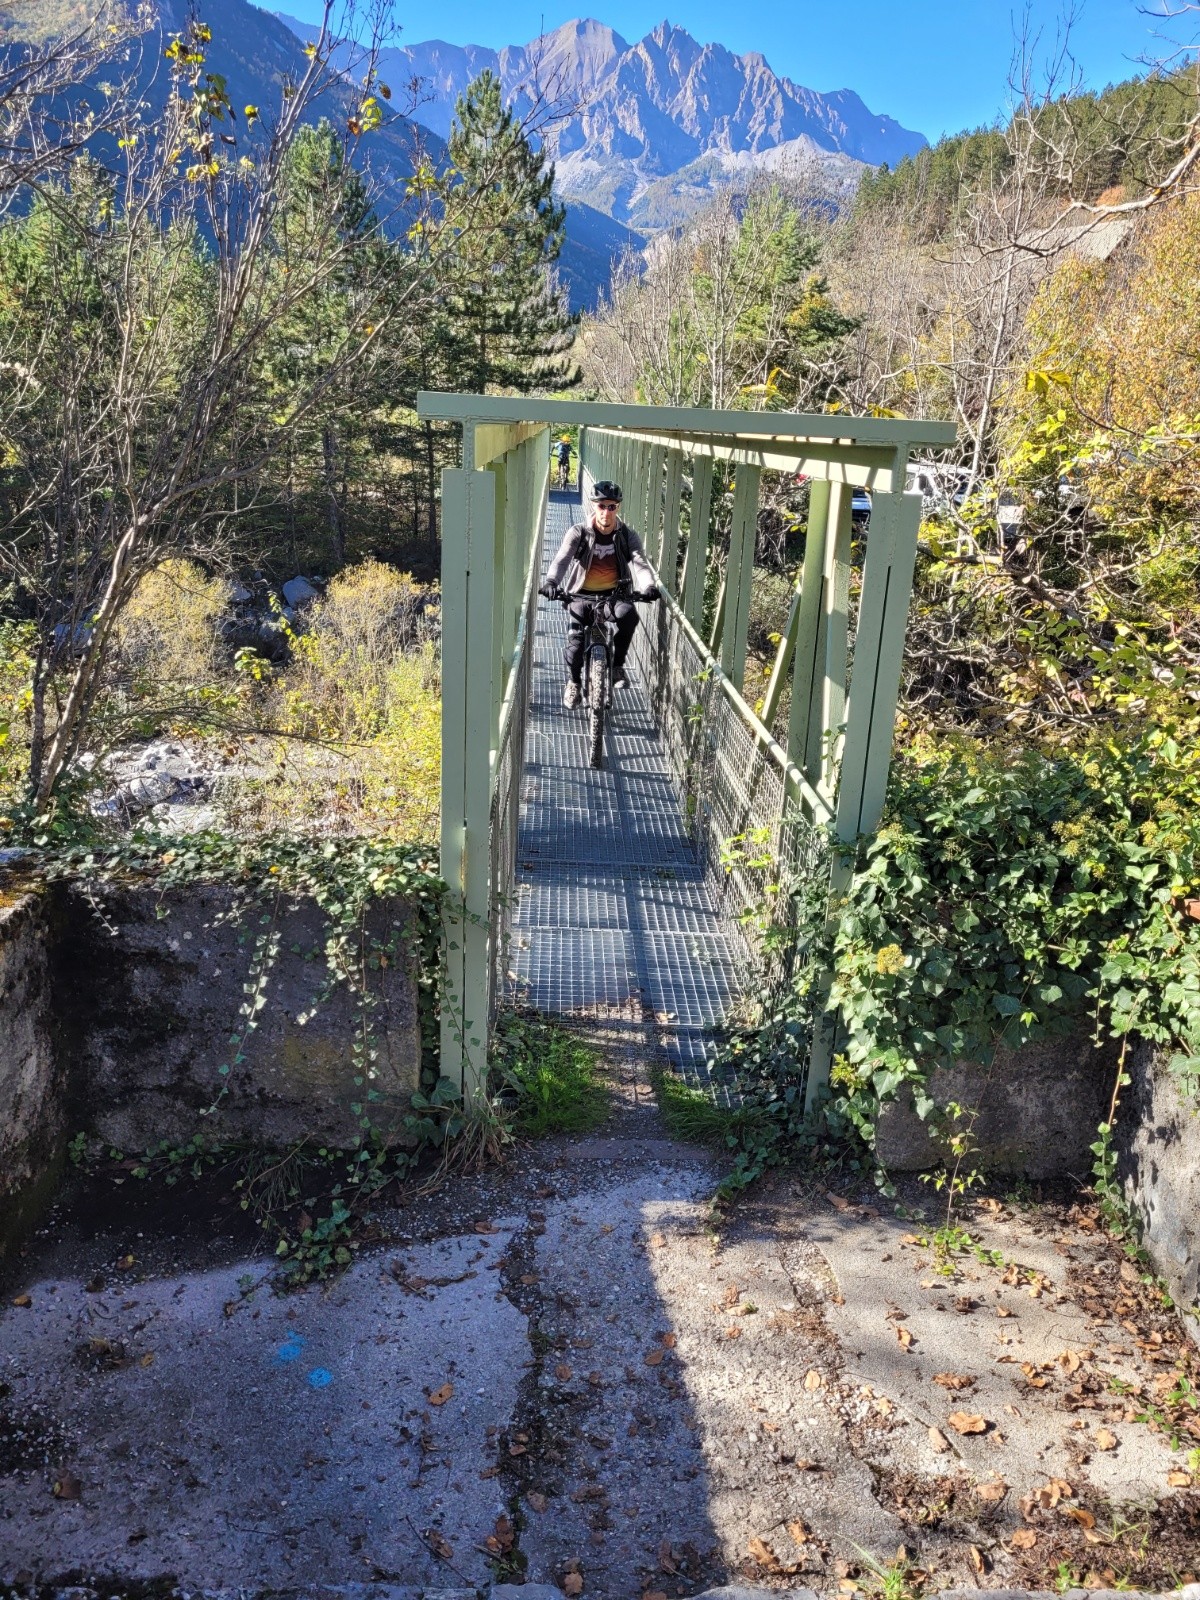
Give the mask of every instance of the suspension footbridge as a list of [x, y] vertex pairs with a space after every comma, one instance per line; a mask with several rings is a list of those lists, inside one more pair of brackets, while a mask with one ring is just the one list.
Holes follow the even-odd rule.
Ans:
[[[846, 865], [828, 841], [848, 842], [878, 826], [886, 786], [921, 503], [904, 490], [908, 457], [954, 443], [951, 426], [886, 418], [737, 412], [427, 393], [417, 397], [420, 416], [462, 425], [462, 466], [442, 473], [443, 711], [442, 871], [450, 887], [441, 1069], [471, 1095], [486, 1081], [492, 1026], [502, 1003], [626, 1025], [693, 1080], [703, 1081], [707, 1039], [735, 1003], [750, 1017], [803, 955], [786, 936], [796, 888], [836, 895]], [[579, 426], [580, 486], [613, 477], [625, 487], [624, 519], [640, 532], [664, 599], [643, 611], [630, 658], [631, 684], [618, 692], [604, 770], [588, 769], [583, 716], [562, 706], [564, 615], [560, 606], [538, 606], [537, 585], [548, 556], [580, 509], [575, 497], [549, 494], [550, 425]], [[743, 696], [761, 479], [773, 470], [811, 479], [804, 557], [766, 690], [755, 707]], [[827, 1013], [814, 1029], [806, 1069], [810, 1101], [827, 1079], [837, 1024]], [[858, 581], [852, 584], [851, 491], [859, 484], [872, 490], [872, 520]], [[714, 462], [732, 467], [732, 503], [720, 519], [714, 504]]]

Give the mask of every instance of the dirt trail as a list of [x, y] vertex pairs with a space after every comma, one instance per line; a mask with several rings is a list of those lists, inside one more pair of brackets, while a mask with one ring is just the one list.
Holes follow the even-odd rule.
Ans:
[[[383, 1218], [385, 1236], [332, 1285], [282, 1297], [223, 1210], [187, 1221], [120, 1204], [103, 1219], [68, 1204], [8, 1271], [0, 1323], [0, 1581], [93, 1573], [252, 1589], [361, 1582], [449, 1589], [520, 1576], [606, 1600], [694, 1594], [722, 1580], [847, 1595], [903, 1550], [916, 1587], [1168, 1587], [1196, 1579], [1200, 1553], [1200, 1417], [1186, 1389], [1193, 1371], [1173, 1318], [1098, 1229], [1087, 1206], [996, 1195], [965, 1207], [972, 1246], [938, 1262], [926, 1225], [866, 1196], [787, 1174], [761, 1186], [713, 1234], [708, 1203], [721, 1169], [714, 1155], [666, 1139], [642, 1069], [615, 1056], [613, 1117], [600, 1136], [523, 1148], [505, 1168], [460, 1182]], [[908, 1209], [936, 1198], [914, 1186]]]

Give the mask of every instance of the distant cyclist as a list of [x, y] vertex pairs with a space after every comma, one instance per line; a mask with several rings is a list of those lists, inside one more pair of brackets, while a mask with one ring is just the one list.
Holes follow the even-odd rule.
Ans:
[[571, 455], [575, 453], [568, 437], [564, 435], [553, 447], [553, 455], [557, 466], [558, 482], [559, 491], [565, 491], [569, 483]]
[[[602, 479], [591, 488], [591, 517], [570, 527], [548, 569], [539, 592], [548, 599], [569, 599], [570, 622], [564, 655], [568, 676], [562, 703], [569, 708], [579, 704], [581, 693], [581, 676], [586, 633], [592, 622], [595, 600], [604, 595], [628, 596], [634, 589], [644, 600], [657, 600], [660, 596], [639, 535], [620, 518], [623, 494], [620, 484]], [[624, 664], [638, 621], [635, 604], [628, 598], [616, 598], [613, 609], [617, 629], [613, 647], [613, 689], [625, 685]]]

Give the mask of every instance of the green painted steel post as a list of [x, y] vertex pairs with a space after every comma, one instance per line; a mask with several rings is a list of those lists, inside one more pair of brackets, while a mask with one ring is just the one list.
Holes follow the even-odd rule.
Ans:
[[760, 473], [759, 468], [742, 465], [737, 467], [729, 553], [726, 574], [725, 619], [720, 656], [722, 670], [740, 691], [744, 680], [748, 627], [757, 527], [757, 514]]
[[452, 894], [447, 916], [447, 987], [441, 1027], [442, 1072], [461, 1085], [466, 1099], [472, 1099], [486, 1078], [488, 1017], [490, 997], [490, 794], [494, 545], [496, 533], [496, 480], [492, 472], [447, 468], [442, 475], [443, 541], [443, 625], [449, 637], [463, 642], [460, 650], [447, 652], [443, 660], [442, 871]]
[[682, 450], [672, 449], [667, 452], [663, 505], [663, 532], [658, 570], [662, 580], [673, 595], [678, 595], [678, 560], [683, 468]]
[[515, 452], [510, 451], [487, 467], [495, 483], [495, 513], [493, 534], [492, 653], [489, 674], [491, 682], [491, 702], [489, 720], [489, 749], [495, 749], [498, 742], [500, 708], [509, 665], [505, 644], [507, 629], [505, 582], [505, 555], [516, 532], [515, 515], [518, 497], [517, 489], [518, 467]]
[[713, 462], [710, 457], [694, 457], [693, 462], [693, 489], [690, 520], [690, 529], [684, 561], [681, 605], [687, 620], [698, 631], [702, 630], [703, 621], [705, 582], [708, 562], [712, 499]]
[[643, 539], [651, 564], [659, 568], [663, 546], [663, 476], [666, 452], [664, 447], [657, 445], [650, 448], [646, 460], [647, 483], [646, 518]]
[[814, 776], [805, 766], [809, 724], [820, 651], [822, 646], [823, 585], [832, 485], [826, 480], [814, 480], [811, 485], [804, 560], [800, 580], [800, 602], [793, 667], [787, 748], [789, 758], [815, 787]]
[[852, 492], [850, 486], [836, 482], [831, 487], [827, 537], [822, 580], [822, 618], [821, 641], [804, 764], [815, 787], [831, 799], [835, 783], [845, 705], [848, 643]]
[[794, 655], [799, 626], [802, 590], [801, 583], [801, 571], [798, 570], [789, 606], [788, 616], [779, 643], [762, 706], [761, 719], [768, 729], [772, 730]]
[[[841, 755], [834, 832], [846, 844], [878, 827], [884, 807], [921, 510], [920, 496], [905, 494], [905, 451], [898, 450], [894, 461], [892, 493], [875, 495], [872, 508], [854, 648], [854, 661], [845, 713], [845, 735]], [[815, 1030], [805, 1104], [811, 1106], [828, 1081], [836, 1040], [836, 1017], [825, 1009]], [[848, 885], [852, 867], [836, 856], [831, 875], [831, 902], [836, 903]]]

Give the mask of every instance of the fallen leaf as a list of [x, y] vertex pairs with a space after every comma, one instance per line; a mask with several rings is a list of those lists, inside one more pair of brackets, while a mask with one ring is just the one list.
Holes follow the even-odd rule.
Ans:
[[32, 1305], [32, 1298], [27, 1292], [14, 1298], [11, 1303], [14, 1307], [21, 1308], [30, 1308]]
[[950, 1442], [941, 1430], [934, 1426], [930, 1426], [928, 1430], [929, 1441], [935, 1452], [944, 1453], [951, 1449]]
[[811, 1540], [811, 1534], [802, 1521], [796, 1519], [787, 1523], [787, 1531], [794, 1542], [798, 1545], [803, 1545]]
[[725, 1338], [732, 1340], [741, 1338], [743, 1330], [740, 1325], [734, 1324], [728, 1327], [726, 1331]]
[[573, 1571], [565, 1574], [562, 1581], [562, 1589], [565, 1596], [574, 1597], [580, 1595], [583, 1591], [584, 1584], [582, 1575], [578, 1572]]
[[659, 1569], [672, 1574], [678, 1572], [678, 1564], [670, 1540], [666, 1539], [660, 1541], [658, 1549]]
[[64, 1469], [53, 1483], [52, 1490], [55, 1497], [61, 1500], [72, 1501], [77, 1500], [81, 1497], [82, 1484], [80, 1479], [69, 1469]]
[[644, 1364], [648, 1366], [657, 1366], [664, 1360], [664, 1351], [661, 1349], [653, 1349], [644, 1356]]
[[1191, 1474], [1180, 1469], [1168, 1471], [1167, 1478], [1168, 1485], [1172, 1487], [1190, 1487], [1192, 1480]]
[[1000, 1318], [1009, 1318], [1015, 1315], [1013, 1311], [1007, 1307], [1003, 1306], [996, 1306], [996, 1315]]
[[135, 1257], [131, 1252], [118, 1259], [116, 1265], [119, 1270], [129, 1270], [135, 1265]]
[[905, 1326], [901, 1325], [897, 1325], [895, 1330], [898, 1341], [901, 1347], [904, 1351], [908, 1351], [912, 1346], [914, 1342], [914, 1338], [910, 1330]]
[[1081, 1357], [1074, 1351], [1065, 1349], [1057, 1358], [1059, 1364], [1069, 1373], [1077, 1372], [1082, 1364]]
[[1064, 1514], [1073, 1520], [1086, 1530], [1094, 1528], [1096, 1520], [1094, 1514], [1082, 1507], [1064, 1507]]
[[769, 1571], [778, 1569], [779, 1563], [774, 1551], [771, 1546], [758, 1536], [752, 1536], [748, 1542], [748, 1553], [755, 1562]]
[[991, 1197], [984, 1197], [979, 1200], [979, 1205], [984, 1209], [994, 1216], [999, 1214], [1003, 1208], [1000, 1201]]
[[445, 1404], [454, 1395], [454, 1387], [452, 1383], [447, 1382], [428, 1395], [428, 1403], [432, 1406], [439, 1407]]
[[988, 1565], [984, 1556], [977, 1546], [971, 1545], [968, 1551], [971, 1566], [977, 1575], [982, 1575], [986, 1573]]
[[876, 1400], [875, 1405], [877, 1412], [884, 1416], [890, 1416], [894, 1411], [894, 1406], [890, 1399], [881, 1396]]
[[805, 1376], [804, 1383], [805, 1390], [809, 1392], [814, 1392], [822, 1387], [824, 1380], [822, 1374], [815, 1369], [809, 1369]]
[[995, 1479], [976, 1486], [974, 1492], [977, 1497], [986, 1503], [995, 1504], [1002, 1500], [1008, 1491], [1008, 1486], [1003, 1480]]
[[555, 1377], [561, 1382], [569, 1382], [573, 1376], [573, 1370], [569, 1364], [565, 1363], [558, 1363], [555, 1368]]
[[154, 1352], [148, 1352], [140, 1358], [139, 1365], [143, 1368], [148, 1368], [153, 1365], [155, 1358]]
[[969, 1387], [978, 1380], [972, 1375], [945, 1372], [933, 1375], [932, 1382], [950, 1390], [959, 1390]]
[[539, 1281], [539, 1277], [537, 1273], [527, 1273], [522, 1275], [519, 1280], [522, 1285], [526, 1286], [530, 1286], [535, 1284]]
[[676, 1348], [677, 1342], [677, 1335], [671, 1331], [667, 1331], [660, 1335], [660, 1342], [665, 1349], [670, 1350]]
[[950, 1414], [946, 1421], [959, 1433], [965, 1435], [972, 1435], [986, 1433], [989, 1424], [982, 1416], [959, 1411]]
[[904, 1245], [922, 1247], [927, 1243], [926, 1238], [909, 1233], [901, 1236], [901, 1243]]
[[1037, 1534], [1033, 1529], [1025, 1528], [1016, 1530], [1011, 1537], [1011, 1544], [1014, 1548], [1024, 1550], [1032, 1549], [1037, 1544]]
[[1095, 1435], [1094, 1441], [1097, 1449], [1103, 1451], [1110, 1451], [1118, 1447], [1119, 1440], [1111, 1431], [1105, 1428], [1100, 1428]]
[[527, 1502], [531, 1509], [539, 1514], [545, 1512], [547, 1505], [547, 1500], [545, 1495], [537, 1491], [530, 1491], [526, 1497]]

